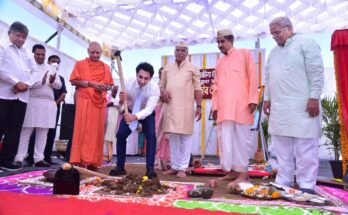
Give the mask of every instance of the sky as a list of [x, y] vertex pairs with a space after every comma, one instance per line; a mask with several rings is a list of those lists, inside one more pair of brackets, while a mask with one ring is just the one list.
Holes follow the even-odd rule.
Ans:
[[[20, 21], [28, 26], [31, 36], [42, 41], [44, 41], [52, 35], [56, 30], [56, 26], [51, 26], [45, 21], [35, 16], [13, 1], [5, 0], [0, 0], [0, 20], [1, 20], [9, 25], [15, 21]], [[123, 60], [122, 65], [125, 77], [133, 76], [135, 73], [135, 68], [139, 62], [148, 62], [152, 64], [156, 72], [161, 66], [161, 56], [166, 55], [173, 55], [174, 51], [174, 47], [162, 47], [164, 48], [128, 50], [122, 52], [122, 56]], [[65, 36], [67, 30], [63, 30], [63, 36], [61, 37], [60, 50], [70, 56], [77, 60], [85, 58], [87, 55], [86, 47], [79, 44]], [[306, 36], [310, 37], [317, 41], [320, 46], [322, 51], [322, 55], [325, 67], [333, 67], [333, 54], [330, 50], [331, 32], [325, 32], [320, 34], [311, 34]], [[189, 48], [189, 54], [204, 53], [219, 52], [216, 43], [212, 44], [202, 44], [191, 46]], [[266, 59], [270, 51], [276, 44], [270, 36], [266, 36], [265, 38], [260, 38], [260, 47], [266, 49]], [[255, 48], [255, 40], [237, 40], [234, 44], [235, 47], [240, 48], [247, 48], [251, 49]], [[47, 43], [53, 47], [56, 47], [57, 41], [57, 37]], [[158, 77], [157, 73], [153, 76]], [[294, 26], [295, 32], [296, 30], [296, 26]]]

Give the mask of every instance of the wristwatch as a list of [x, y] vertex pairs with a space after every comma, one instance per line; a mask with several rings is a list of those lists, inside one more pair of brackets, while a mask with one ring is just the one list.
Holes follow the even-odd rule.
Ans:
[[196, 110], [198, 108], [202, 108], [202, 106], [200, 105], [196, 105]]

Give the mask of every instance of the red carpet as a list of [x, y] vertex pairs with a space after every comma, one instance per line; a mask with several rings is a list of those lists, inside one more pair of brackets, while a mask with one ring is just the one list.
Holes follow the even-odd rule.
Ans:
[[42, 196], [22, 194], [7, 192], [0, 192], [0, 215], [19, 215], [23, 214], [32, 215], [82, 215], [127, 215], [143, 215], [147, 214], [154, 215], [193, 215], [197, 214], [202, 215], [210, 215], [237, 214], [239, 213], [230, 213], [211, 211], [200, 209], [185, 209], [170, 207], [150, 206], [141, 204], [127, 203], [120, 203], [108, 200], [104, 200], [93, 202], [86, 200], [81, 200], [73, 197], [71, 198], [65, 198], [54, 196]]

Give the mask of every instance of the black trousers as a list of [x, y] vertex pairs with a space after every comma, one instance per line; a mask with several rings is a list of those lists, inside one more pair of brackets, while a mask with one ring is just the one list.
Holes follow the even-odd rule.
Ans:
[[17, 152], [19, 143], [20, 135], [26, 111], [27, 103], [23, 102], [19, 100], [12, 100], [0, 99], [0, 134], [4, 135], [2, 148], [0, 151], [0, 163], [7, 163], [12, 162]]
[[[146, 166], [147, 170], [154, 168], [154, 164], [156, 149], [157, 140], [156, 142], [155, 124], [155, 112], [153, 112], [153, 113], [144, 119], [139, 121], [142, 125], [145, 135], [147, 141], [146, 156]], [[127, 139], [129, 135], [130, 135], [132, 131], [129, 128], [125, 121], [124, 116], [121, 120], [120, 124], [119, 129], [116, 136], [117, 138], [117, 142], [116, 146], [117, 150], [117, 168], [122, 169], [124, 169], [126, 158], [126, 153]]]

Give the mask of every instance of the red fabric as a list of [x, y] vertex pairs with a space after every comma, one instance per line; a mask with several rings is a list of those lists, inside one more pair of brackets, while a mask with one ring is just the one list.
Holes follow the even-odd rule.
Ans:
[[[200, 168], [195, 168], [193, 172], [197, 174], [203, 174], [222, 175], [226, 175], [227, 173], [221, 169], [213, 169], [209, 168], [199, 167]], [[260, 170], [250, 170], [247, 172], [250, 177], [259, 177], [270, 176], [270, 173], [266, 171]]]
[[147, 214], [156, 215], [193, 215], [191, 214], [207, 215], [240, 214], [238, 213], [229, 213], [218, 211], [212, 211], [200, 209], [186, 209], [170, 207], [151, 206], [142, 204], [114, 202], [110, 200], [92, 201], [76, 199], [77, 198], [62, 198], [55, 196], [40, 196], [7, 192], [2, 191], [0, 194], [0, 215], [15, 215], [24, 214], [33, 215], [37, 214], [44, 215], [114, 215], [143, 215]]
[[333, 33], [331, 41], [331, 50], [333, 50], [335, 55], [336, 68], [338, 76], [338, 85], [339, 89], [337, 90], [341, 93], [339, 95], [341, 99], [342, 107], [342, 112], [343, 120], [345, 127], [346, 134], [348, 134], [348, 62], [348, 30], [346, 29], [344, 30], [337, 30]]

